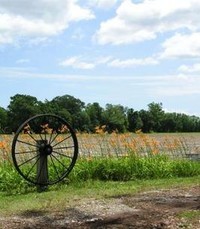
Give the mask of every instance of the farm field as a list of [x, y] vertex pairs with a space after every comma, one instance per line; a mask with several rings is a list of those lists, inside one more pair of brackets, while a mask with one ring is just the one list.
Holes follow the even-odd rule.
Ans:
[[[77, 134], [79, 145], [79, 160], [67, 179], [60, 185], [51, 186], [47, 192], [41, 193], [36, 193], [36, 189], [18, 175], [13, 166], [11, 155], [11, 147], [14, 135], [0, 135], [0, 197], [1, 207], [0, 222], [0, 227], [4, 229], [19, 228], [108, 228], [158, 228], [163, 229], [200, 228], [199, 213], [199, 178], [200, 170], [199, 166], [200, 140], [200, 133], [162, 134], [145, 134], [141, 132], [120, 134], [116, 133], [108, 134], [104, 133], [92, 134]], [[36, 138], [35, 134], [27, 145], [22, 144], [22, 155], [31, 152], [30, 147], [36, 148], [33, 144]], [[56, 140], [63, 144], [63, 139], [67, 139], [65, 133]], [[23, 134], [19, 137], [23, 144], [23, 139], [27, 140], [29, 135]], [[169, 155], [170, 160], [158, 155]], [[195, 162], [188, 160], [182, 160], [186, 158], [195, 160]], [[56, 175], [59, 170], [54, 168]], [[63, 146], [56, 148], [62, 150]], [[54, 162], [50, 167], [55, 167]]]
[[[108, 134], [104, 133], [94, 134], [85, 134], [87, 133], [79, 134], [78, 132], [77, 136], [79, 144], [79, 157], [90, 157], [101, 156], [105, 157], [114, 156], [118, 157], [121, 156], [127, 156], [130, 152], [139, 155], [143, 156], [147, 155], [164, 154], [168, 155], [173, 158], [184, 157], [182, 158], [189, 157], [192, 155], [196, 156], [196, 159], [199, 159], [200, 151], [200, 133], [161, 133], [145, 134], [141, 132], [137, 132], [136, 134], [132, 133], [117, 134], [117, 133]], [[13, 137], [15, 135], [0, 135], [0, 156], [1, 160], [10, 160], [11, 148]]]
[[92, 135], [90, 134], [86, 134], [78, 135], [80, 152], [80, 156], [96, 156], [94, 155], [103, 156], [126, 156], [130, 152], [143, 156], [148, 155], [165, 154], [175, 158], [180, 157], [186, 157], [190, 154], [200, 154], [200, 133], [168, 133], [146, 134], [139, 131], [136, 134], [132, 133], [119, 134], [115, 133], [109, 134], [96, 134]]

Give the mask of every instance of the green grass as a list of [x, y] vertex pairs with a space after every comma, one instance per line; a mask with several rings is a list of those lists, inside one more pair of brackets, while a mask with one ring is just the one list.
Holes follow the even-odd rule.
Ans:
[[[152, 179], [163, 179], [168, 178], [187, 177], [191, 177], [200, 175], [200, 163], [188, 160], [172, 160], [165, 156], [160, 156], [160, 155], [144, 157], [138, 157], [134, 155], [130, 155], [129, 157], [111, 157], [107, 158], [103, 157], [99, 157], [93, 158], [89, 160], [86, 158], [82, 158], [78, 160], [74, 168], [67, 179], [59, 185], [55, 187], [62, 187], [63, 184], [69, 183], [78, 184], [89, 180], [98, 181], [117, 181], [121, 182], [128, 181], [132, 181]], [[35, 191], [35, 187], [27, 183], [17, 172], [14, 168], [12, 164], [3, 162], [0, 166], [0, 191], [6, 193], [7, 195], [27, 193]]]
[[90, 179], [99, 180], [103, 180], [124, 181], [140, 179], [157, 179], [161, 178], [184, 177], [190, 177], [200, 175], [200, 163], [188, 160], [173, 160], [165, 156], [160, 156], [160, 155], [144, 157], [139, 157], [132, 155], [128, 157], [113, 157], [109, 158], [99, 157], [93, 158], [90, 160], [84, 158], [78, 161], [75, 168], [70, 175], [70, 180], [86, 180]]
[[184, 220], [185, 223], [184, 223], [183, 227], [186, 228], [191, 228], [191, 227], [187, 225], [199, 225], [200, 215], [200, 210], [186, 210], [188, 211], [184, 211], [178, 214], [178, 217], [183, 220]]
[[66, 209], [77, 205], [79, 202], [89, 198], [101, 199], [105, 199], [116, 196], [125, 195], [132, 195], [139, 192], [150, 190], [154, 190], [170, 188], [181, 188], [199, 185], [200, 176], [189, 178], [175, 178], [167, 179], [145, 180], [140, 180], [123, 182], [119, 181], [98, 181], [90, 180], [77, 182], [73, 182], [69, 184], [61, 185], [57, 185], [50, 187], [48, 191], [40, 193], [34, 192], [23, 194], [8, 195], [4, 192], [0, 192], [0, 214], [3, 216], [16, 215], [20, 215], [26, 212], [38, 212], [42, 213], [54, 211], [62, 211]]
[[200, 210], [187, 210], [189, 211], [185, 211], [179, 214], [180, 219], [181, 218], [184, 218], [188, 220], [193, 220], [200, 219]]

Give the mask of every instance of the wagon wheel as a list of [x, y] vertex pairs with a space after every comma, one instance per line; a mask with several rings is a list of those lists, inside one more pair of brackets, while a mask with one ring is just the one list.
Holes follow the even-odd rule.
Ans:
[[23, 178], [28, 181], [36, 185], [42, 186], [47, 185], [54, 184], [64, 179], [70, 172], [74, 166], [78, 155], [78, 144], [77, 139], [75, 133], [69, 124], [65, 120], [60, 117], [56, 115], [48, 114], [41, 114], [30, 118], [21, 125], [17, 131], [14, 137], [12, 145], [12, 156], [14, 165], [16, 169]]

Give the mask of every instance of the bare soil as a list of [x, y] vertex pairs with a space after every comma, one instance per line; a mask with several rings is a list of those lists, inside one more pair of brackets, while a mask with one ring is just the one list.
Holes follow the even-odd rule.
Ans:
[[181, 189], [183, 188], [157, 190], [130, 195], [117, 196], [106, 198], [101, 200], [97, 199], [84, 199], [78, 200], [71, 206], [61, 211], [38, 211], [28, 210], [17, 215], [8, 217], [0, 217], [0, 228], [5, 229], [40, 229], [44, 228], [53, 229], [72, 229], [76, 228], [81, 229], [100, 229], [107, 228], [124, 229], [128, 228], [135, 229], [181, 229], [183, 228], [200, 229], [200, 219], [199, 214], [192, 218], [186, 217], [181, 217], [181, 213], [186, 212], [200, 212], [200, 185], [188, 188]]

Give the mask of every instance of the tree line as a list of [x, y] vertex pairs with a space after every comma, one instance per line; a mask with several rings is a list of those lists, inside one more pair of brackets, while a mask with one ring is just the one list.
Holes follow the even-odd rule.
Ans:
[[7, 108], [0, 107], [0, 133], [10, 133], [15, 132], [22, 123], [29, 118], [37, 114], [44, 113], [49, 113], [58, 115], [67, 120], [76, 131], [94, 133], [97, 127], [105, 126], [105, 130], [109, 133], [116, 131], [120, 133], [127, 132], [134, 132], [140, 129], [145, 133], [156, 132], [200, 132], [200, 118], [196, 116], [190, 116], [185, 114], [173, 112], [172, 114], [164, 111], [161, 103], [157, 103], [153, 102], [148, 105], [148, 109], [137, 111], [132, 108], [125, 107], [121, 105], [106, 104], [104, 108], [100, 106], [97, 102], [86, 104], [81, 100], [70, 95], [57, 96], [50, 101], [46, 100], [44, 102], [40, 101], [34, 96], [20, 94], [16, 94], [10, 98], [10, 103]]

